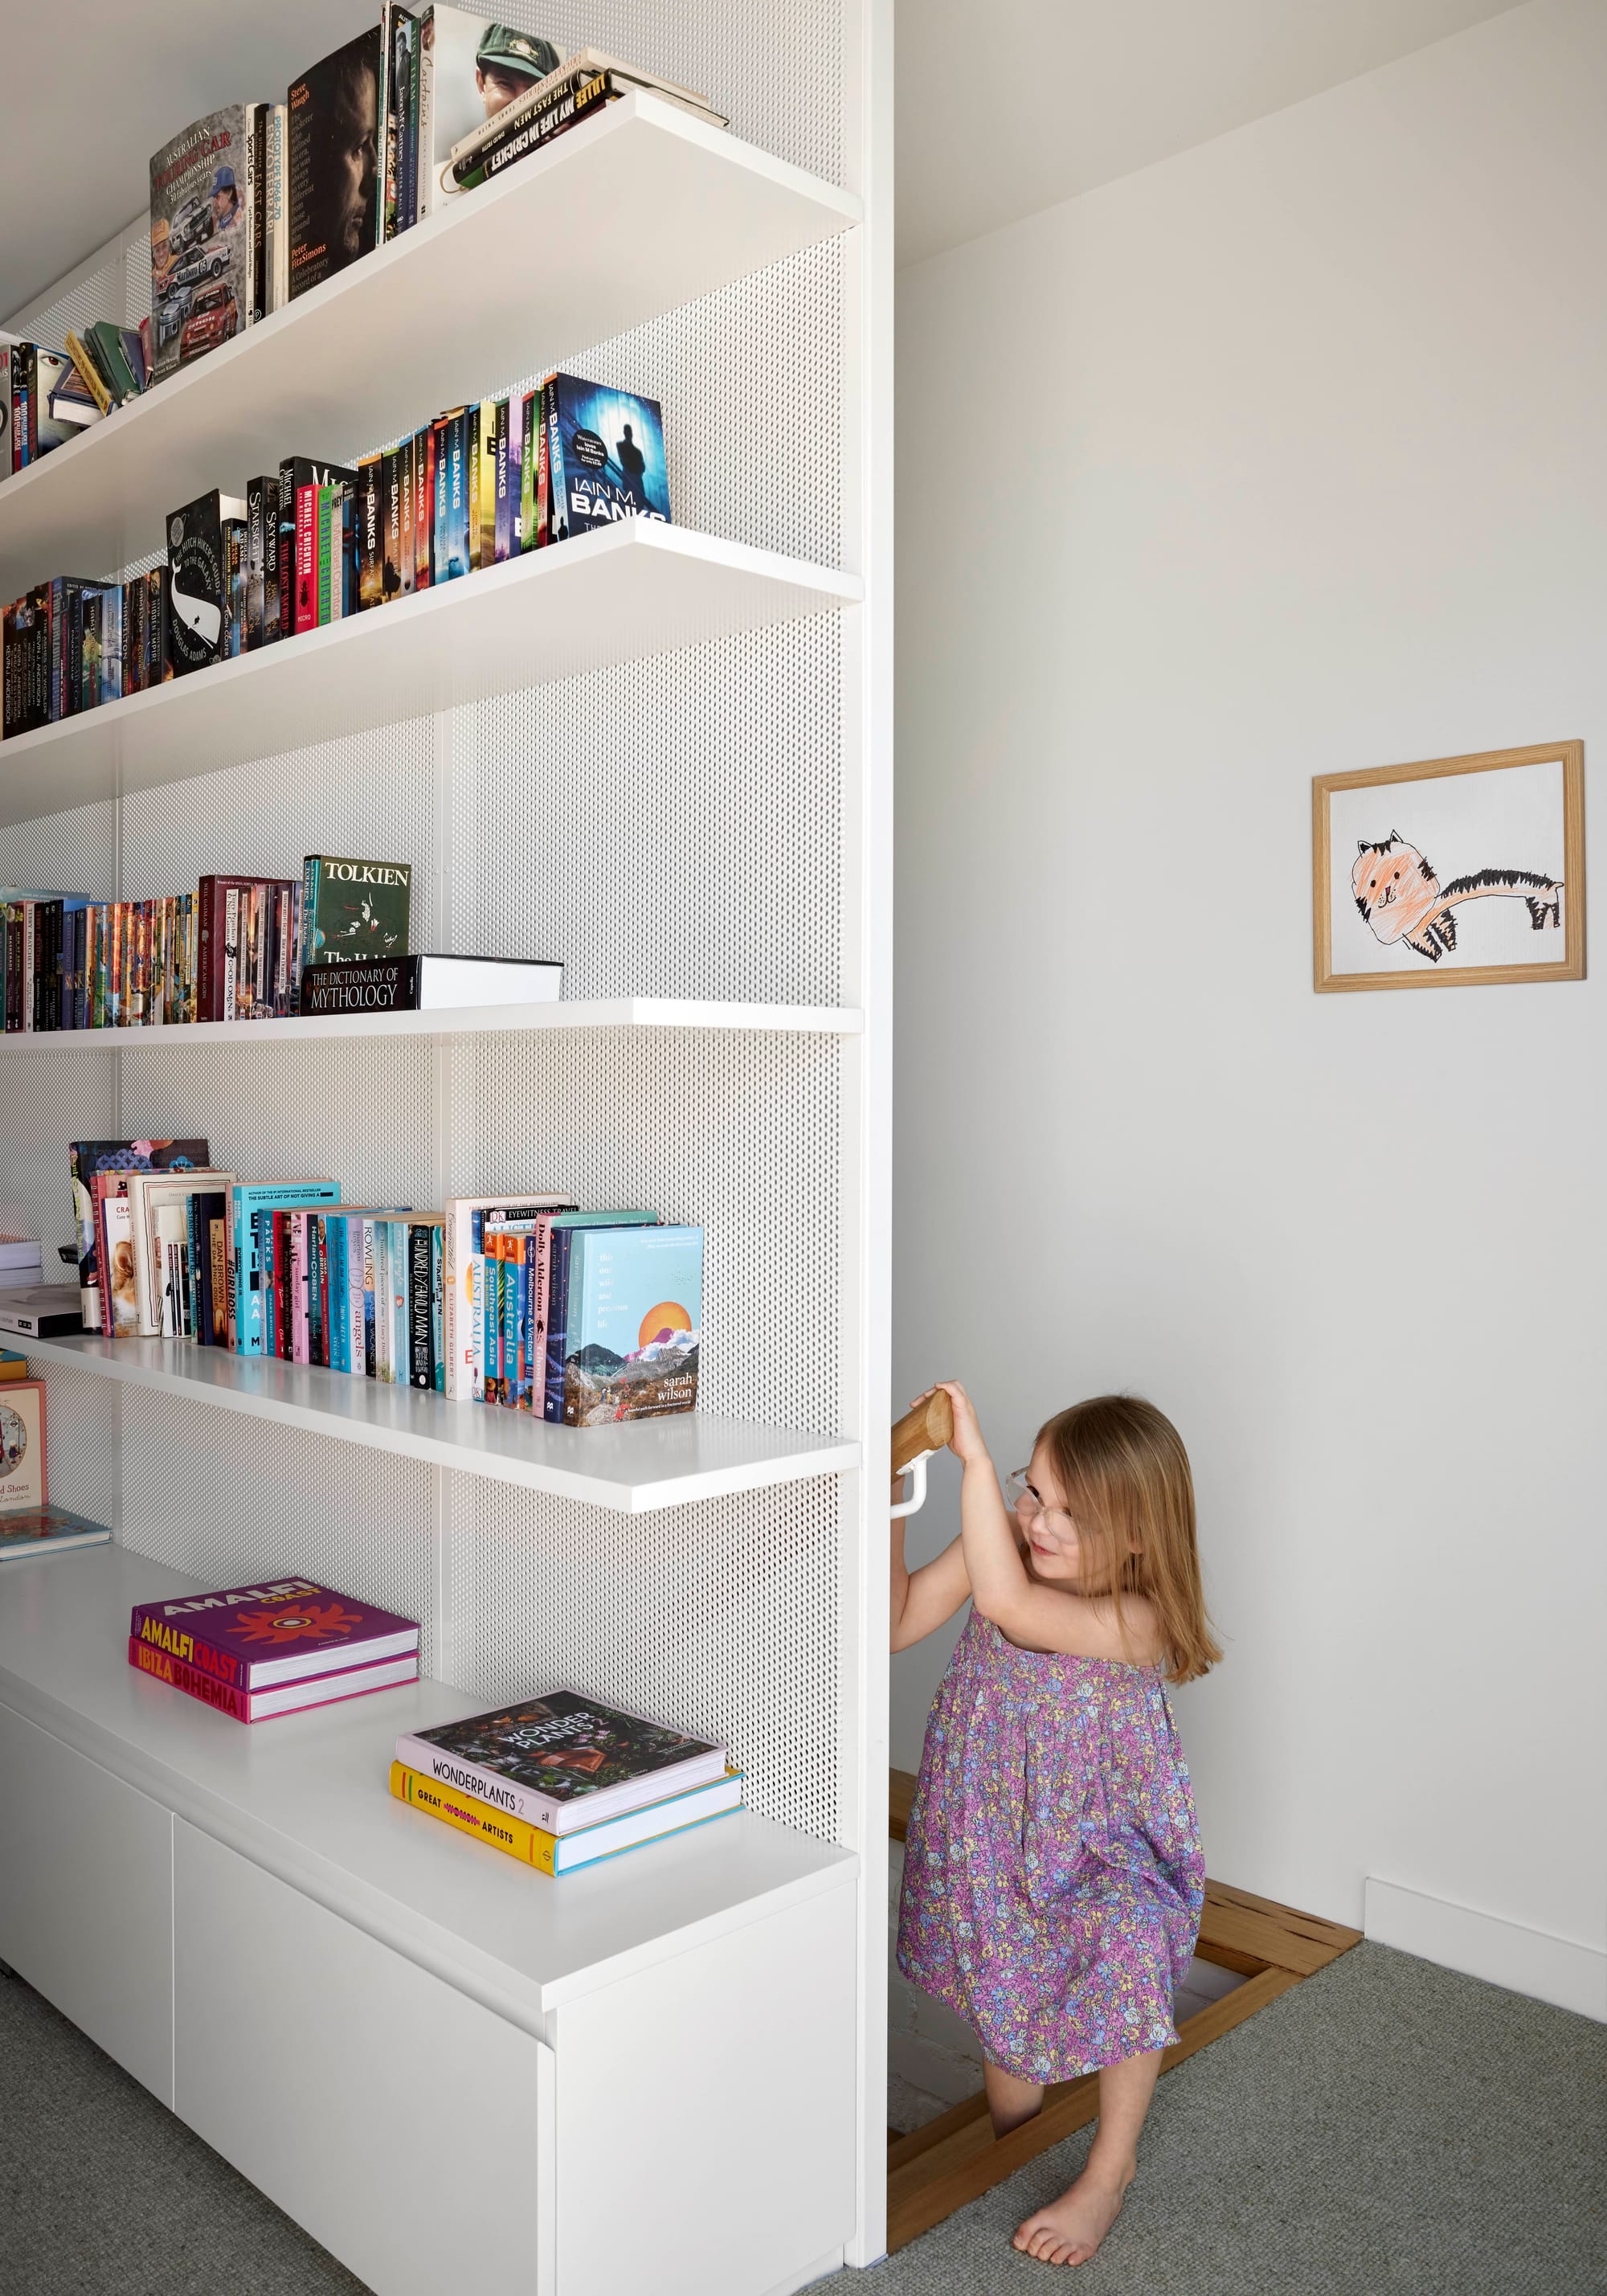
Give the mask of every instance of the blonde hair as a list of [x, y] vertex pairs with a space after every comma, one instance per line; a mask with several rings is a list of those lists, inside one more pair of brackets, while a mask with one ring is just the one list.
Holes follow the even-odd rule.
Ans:
[[1046, 1445], [1095, 1582], [1108, 1588], [1119, 1633], [1123, 1595], [1144, 1596], [1154, 1611], [1168, 1680], [1181, 1684], [1205, 1674], [1222, 1656], [1205, 1609], [1197, 1552], [1195, 1497], [1187, 1452], [1175, 1428], [1164, 1414], [1143, 1398], [1109, 1394], [1082, 1401], [1054, 1415], [1040, 1430], [1036, 1442]]

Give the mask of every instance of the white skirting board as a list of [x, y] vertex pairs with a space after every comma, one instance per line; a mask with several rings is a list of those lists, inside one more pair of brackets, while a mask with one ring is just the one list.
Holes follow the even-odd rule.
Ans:
[[1365, 1884], [1364, 1927], [1367, 1939], [1408, 1952], [1451, 1969], [1602, 2021], [1607, 2021], [1607, 1951], [1566, 1939], [1398, 1884], [1369, 1877]]

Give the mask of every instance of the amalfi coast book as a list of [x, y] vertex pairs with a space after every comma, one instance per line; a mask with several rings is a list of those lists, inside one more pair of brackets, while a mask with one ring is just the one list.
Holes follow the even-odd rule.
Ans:
[[417, 1658], [418, 1624], [375, 1605], [363, 1603], [306, 1578], [291, 1576], [209, 1594], [177, 1595], [135, 1606], [130, 1621], [130, 1641], [161, 1652], [239, 1691], [254, 1692], [291, 1683], [300, 1684], [405, 1657]]

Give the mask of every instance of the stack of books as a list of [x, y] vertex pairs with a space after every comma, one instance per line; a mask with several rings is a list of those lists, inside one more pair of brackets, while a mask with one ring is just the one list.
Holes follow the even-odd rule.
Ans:
[[43, 1282], [41, 1250], [37, 1241], [15, 1234], [0, 1234], [0, 1292], [39, 1286]]
[[398, 1738], [389, 1786], [395, 1797], [553, 1877], [734, 1813], [742, 1806], [742, 1774], [728, 1767], [724, 1748], [562, 1689], [488, 1713]]
[[419, 1626], [377, 1606], [359, 1603], [307, 1578], [291, 1578], [209, 1594], [178, 1596], [134, 1607], [130, 1625], [127, 1659], [135, 1669], [243, 1723], [341, 1701], [414, 1680], [418, 1675]]

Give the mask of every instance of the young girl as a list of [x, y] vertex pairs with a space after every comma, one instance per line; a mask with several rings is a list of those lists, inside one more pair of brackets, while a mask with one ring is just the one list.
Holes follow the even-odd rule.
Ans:
[[1009, 1512], [972, 1403], [958, 1383], [941, 1382], [954, 1406], [953, 1448], [963, 1464], [961, 1538], [914, 1574], [905, 1569], [901, 1519], [892, 1525], [891, 1645], [897, 1652], [935, 1630], [970, 1598], [974, 1607], [932, 1708], [908, 1828], [898, 1958], [907, 1979], [952, 2006], [979, 2034], [994, 2131], [1000, 2136], [1040, 2111], [1046, 2084], [1100, 2071], [1099, 2126], [1083, 2172], [1063, 2194], [1018, 2227], [1014, 2247], [1047, 2263], [1082, 2264], [1095, 2253], [1136, 2171], [1136, 2144], [1166, 2046], [1174, 2040], [1172, 1991], [1189, 1968], [1202, 1906], [1204, 1872], [1189, 1780], [1161, 1683], [1201, 1676], [1220, 1655], [1205, 1616], [1196, 1551], [1193, 1490], [1186, 1453], [1172, 1424], [1147, 1402], [1112, 1395], [1064, 1409], [1040, 1430], [1029, 1466], [1008, 1479]]

